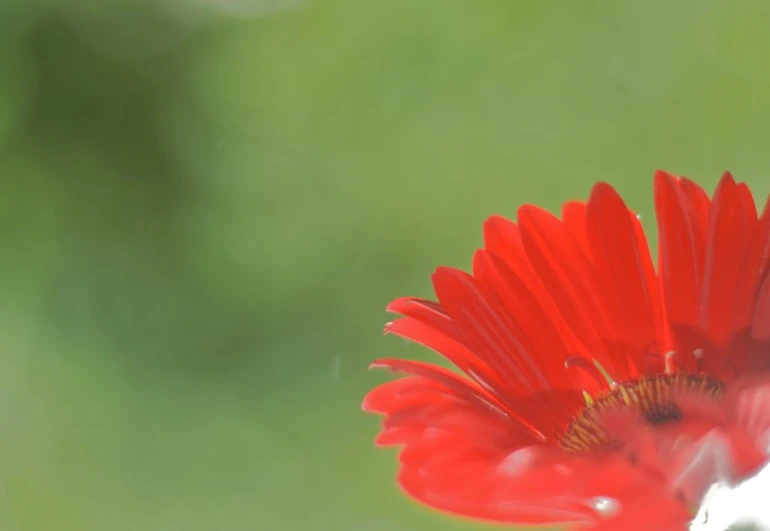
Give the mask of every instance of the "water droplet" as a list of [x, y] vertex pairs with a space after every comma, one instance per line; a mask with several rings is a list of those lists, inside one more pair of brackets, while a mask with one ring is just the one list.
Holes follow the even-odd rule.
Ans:
[[621, 508], [621, 505], [619, 501], [613, 498], [604, 496], [598, 496], [590, 500], [590, 506], [604, 518], [609, 518], [613, 517], [619, 513]]
[[515, 475], [520, 473], [527, 469], [532, 463], [535, 457], [536, 450], [531, 447], [525, 447], [511, 453], [502, 460], [498, 466], [498, 470], [505, 475]]

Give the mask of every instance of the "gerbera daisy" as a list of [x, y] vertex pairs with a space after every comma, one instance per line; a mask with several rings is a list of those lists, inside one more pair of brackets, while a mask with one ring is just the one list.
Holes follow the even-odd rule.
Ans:
[[484, 247], [475, 253], [472, 274], [444, 266], [431, 276], [437, 301], [404, 297], [391, 302], [387, 310], [404, 316], [386, 325], [386, 331], [430, 347], [459, 368], [459, 372], [417, 361], [379, 359], [372, 365], [411, 375], [376, 387], [364, 398], [363, 409], [385, 415], [378, 445], [401, 445], [399, 483], [410, 496], [435, 508], [469, 517], [513, 524], [561, 524], [570, 529], [686, 530], [706, 491], [716, 482], [737, 482], [757, 471], [767, 461], [770, 442], [770, 200], [759, 217], [749, 188], [725, 173], [712, 197], [692, 181], [658, 171], [653, 184], [659, 232], [657, 273], [640, 220], [607, 183], [596, 184], [587, 202], [566, 202], [560, 218], [530, 204], [519, 208], [516, 223], [494, 215], [484, 225]]

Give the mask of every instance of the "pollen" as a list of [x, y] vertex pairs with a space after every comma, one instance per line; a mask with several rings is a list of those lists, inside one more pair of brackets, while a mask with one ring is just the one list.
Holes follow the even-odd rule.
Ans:
[[587, 405], [561, 435], [558, 445], [567, 450], [579, 451], [614, 447], [618, 445], [606, 431], [599, 421], [599, 413], [609, 408], [628, 408], [639, 414], [643, 421], [650, 425], [655, 426], [679, 421], [683, 415], [672, 399], [672, 391], [680, 390], [701, 393], [706, 396], [717, 397], [724, 392], [725, 384], [721, 381], [702, 374], [691, 374], [679, 372], [672, 374], [663, 374], [652, 376], [643, 376], [636, 380], [625, 382], [619, 382], [610, 390], [587, 401]]

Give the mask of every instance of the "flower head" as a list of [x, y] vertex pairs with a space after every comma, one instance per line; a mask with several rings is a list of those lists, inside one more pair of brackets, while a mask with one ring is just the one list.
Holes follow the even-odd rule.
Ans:
[[725, 174], [711, 198], [691, 180], [657, 172], [654, 191], [659, 230], [658, 266], [656, 271], [640, 221], [610, 185], [597, 183], [587, 202], [566, 202], [560, 218], [530, 204], [519, 208], [516, 223], [495, 215], [484, 224], [484, 247], [474, 255], [472, 275], [449, 267], [438, 268], [432, 278], [437, 301], [406, 297], [391, 302], [387, 310], [403, 316], [386, 326], [386, 331], [430, 347], [455, 365], [460, 372], [417, 361], [382, 359], [372, 364], [410, 375], [375, 388], [364, 398], [364, 409], [385, 415], [378, 445], [401, 445], [399, 483], [407, 493], [430, 506], [463, 516], [520, 524], [563, 524], [575, 529], [685, 529], [704, 494], [714, 482], [737, 481], [756, 471], [767, 460], [770, 433], [770, 200], [760, 217], [748, 187]]

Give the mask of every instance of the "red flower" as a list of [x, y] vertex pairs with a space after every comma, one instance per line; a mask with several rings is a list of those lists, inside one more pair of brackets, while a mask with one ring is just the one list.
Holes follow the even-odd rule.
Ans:
[[596, 184], [587, 202], [566, 202], [560, 219], [535, 206], [520, 207], [517, 224], [495, 215], [484, 224], [484, 248], [475, 253], [472, 275], [445, 266], [438, 269], [432, 278], [438, 302], [409, 297], [393, 301], [387, 309], [404, 316], [387, 325], [386, 331], [428, 346], [452, 362], [465, 376], [438, 366], [415, 361], [383, 359], [372, 364], [411, 375], [375, 388], [364, 399], [363, 409], [385, 415], [378, 445], [401, 445], [399, 483], [408, 494], [430, 506], [464, 516], [514, 524], [565, 524], [569, 529], [684, 530], [707, 487], [717, 480], [739, 480], [765, 464], [770, 436], [770, 200], [759, 218], [749, 188], [725, 173], [711, 199], [694, 182], [658, 171], [655, 177], [655, 201], [659, 227], [659, 263], [656, 273], [641, 223], [608, 184]]

